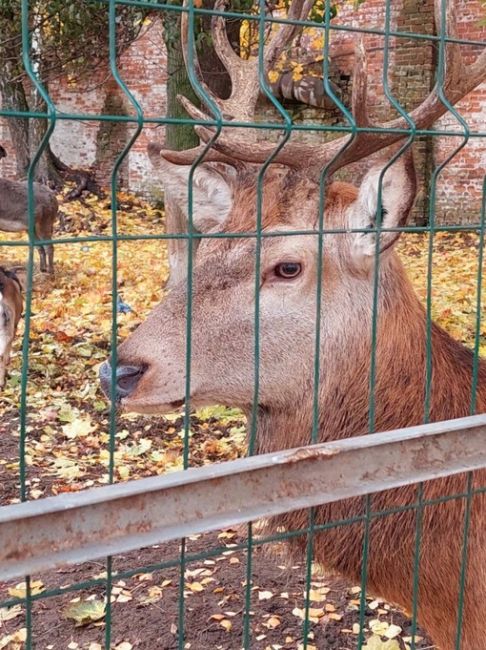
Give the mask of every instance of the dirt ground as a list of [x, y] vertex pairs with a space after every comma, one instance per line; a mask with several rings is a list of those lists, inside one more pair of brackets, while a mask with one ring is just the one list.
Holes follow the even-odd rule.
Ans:
[[[235, 650], [241, 647], [243, 620], [245, 609], [247, 557], [245, 551], [233, 551], [231, 547], [245, 540], [234, 531], [226, 531], [219, 535], [213, 534], [187, 539], [186, 554], [193, 555], [223, 547], [227, 549], [203, 560], [189, 562], [185, 565], [184, 588], [184, 620], [185, 648]], [[113, 584], [111, 614], [111, 647], [126, 650], [130, 648], [170, 650], [178, 648], [179, 595], [180, 568], [176, 567], [137, 573], [133, 577], [115, 578]], [[301, 647], [303, 627], [305, 567], [301, 565], [287, 566], [278, 562], [279, 549], [267, 549], [256, 546], [252, 556], [252, 579], [250, 613], [251, 627], [251, 647], [256, 650], [295, 649]], [[102, 601], [106, 593], [103, 577], [106, 565], [101, 561], [66, 568], [33, 578], [36, 588], [50, 590], [96, 578], [102, 583], [85, 589], [34, 601], [32, 608], [34, 648], [54, 650], [81, 648], [94, 650], [105, 647], [106, 619], [77, 626], [68, 615], [73, 598], [89, 603]], [[358, 586], [346, 584], [341, 579], [313, 576], [310, 594], [319, 602], [312, 602], [309, 647], [325, 650], [351, 650], [357, 647], [360, 591]], [[368, 599], [365, 615], [366, 637], [370, 636], [370, 629], [379, 621], [382, 625], [399, 626], [402, 630], [397, 638], [398, 649], [406, 648], [404, 641], [411, 632], [411, 620], [383, 602]], [[177, 542], [116, 557], [113, 561], [113, 570], [125, 571], [178, 559], [180, 546]], [[2, 637], [26, 625], [23, 611], [17, 617], [3, 623]], [[419, 649], [432, 648], [425, 638], [415, 646]], [[9, 597], [7, 584], [0, 591], [2, 599]]]
[[[241, 648], [246, 601], [247, 564], [246, 527], [196, 536], [186, 539], [186, 562], [183, 575], [184, 613], [184, 648], [234, 650]], [[111, 649], [171, 650], [178, 648], [181, 570], [179, 541], [118, 556], [112, 559], [113, 585], [111, 597]], [[32, 577], [34, 593], [38, 591], [32, 606], [32, 646], [39, 650], [99, 650], [106, 647], [106, 561], [99, 560]], [[249, 607], [251, 647], [257, 650], [297, 649], [302, 647], [306, 566], [300, 564], [288, 566], [282, 544], [255, 545], [252, 555], [252, 578]], [[313, 574], [311, 586], [309, 650], [351, 650], [357, 647], [360, 615], [360, 587], [336, 578]], [[49, 453], [69, 458], [70, 448], [52, 433], [52, 447], [45, 447], [42, 463], [33, 452], [27, 474], [27, 484], [36, 497], [77, 489], [83, 484], [103, 481], [106, 465], [92, 462], [88, 471], [70, 481], [52, 469]], [[240, 421], [236, 419], [203, 421], [193, 417], [191, 421], [192, 466], [218, 460], [218, 453], [236, 457], [242, 452], [237, 443]], [[392, 635], [396, 643], [390, 650], [406, 650], [412, 627], [410, 619], [386, 603], [369, 597], [364, 620], [366, 636], [390, 641], [386, 634]], [[0, 422], [0, 493], [3, 504], [16, 501], [18, 493], [18, 467], [15, 461], [18, 453], [17, 417], [13, 410], [5, 413]], [[20, 580], [0, 585], [0, 648], [20, 650], [25, 644], [16, 640], [26, 626], [24, 605], [15, 605], [15, 598], [26, 594]], [[180, 454], [182, 418], [171, 421], [139, 417], [122, 422], [132, 440], [151, 440], [153, 449], [161, 446], [175, 454]], [[29, 430], [32, 452], [35, 448], [34, 441], [42, 438], [46, 426], [37, 424]], [[81, 438], [74, 452], [81, 466], [89, 436]], [[105, 425], [106, 414], [92, 411], [90, 421]], [[416, 650], [433, 647], [420, 632]], [[78, 586], [94, 579], [94, 584]]]

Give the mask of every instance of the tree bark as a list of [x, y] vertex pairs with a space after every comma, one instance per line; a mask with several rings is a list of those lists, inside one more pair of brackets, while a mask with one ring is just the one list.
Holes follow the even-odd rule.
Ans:
[[[29, 126], [27, 118], [13, 117], [9, 117], [7, 121], [10, 137], [15, 151], [17, 175], [21, 177], [25, 176], [30, 162], [29, 139]], [[5, 76], [0, 76], [0, 91], [2, 98], [2, 108], [5, 110], [28, 112], [29, 108], [23, 85], [21, 80], [17, 80], [13, 81]]]
[[[37, 163], [34, 175], [36, 181], [50, 185], [52, 188], [59, 189], [63, 186], [63, 181], [57, 169], [48, 143], [44, 149]], [[35, 155], [43, 139], [48, 128], [48, 120], [43, 118], [35, 118], [30, 120], [29, 142], [31, 158]], [[35, 90], [35, 111], [47, 113], [47, 106], [45, 102]]]
[[[164, 38], [167, 51], [167, 117], [182, 119], [189, 117], [177, 100], [177, 94], [184, 95], [197, 105], [198, 101], [190, 83], [185, 66], [180, 37], [180, 16], [178, 12], [168, 12], [164, 15]], [[185, 278], [187, 274], [187, 241], [183, 239], [168, 239], [169, 265], [169, 280], [168, 285], [172, 286]], [[198, 145], [198, 139], [191, 124], [167, 124], [165, 131], [165, 147], [174, 150], [185, 150]], [[187, 232], [188, 226], [187, 220], [181, 209], [168, 192], [165, 192], [165, 203], [166, 231], [170, 234], [181, 234]]]
[[[185, 119], [189, 117], [177, 100], [177, 94], [184, 95], [197, 104], [198, 100], [191, 86], [185, 67], [180, 36], [180, 12], [169, 12], [164, 15], [164, 38], [167, 51], [167, 117]], [[198, 139], [191, 125], [179, 124], [167, 124], [166, 129], [165, 144], [168, 149], [182, 150], [197, 146]]]

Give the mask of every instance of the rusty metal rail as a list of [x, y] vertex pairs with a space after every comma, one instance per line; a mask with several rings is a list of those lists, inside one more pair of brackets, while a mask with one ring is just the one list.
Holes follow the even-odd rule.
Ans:
[[53, 568], [64, 563], [75, 563], [119, 553], [197, 533], [213, 530], [285, 512], [479, 468], [486, 466], [486, 414], [464, 418], [278, 452], [175, 473], [169, 475], [127, 482], [0, 508], [0, 578], [7, 579]]

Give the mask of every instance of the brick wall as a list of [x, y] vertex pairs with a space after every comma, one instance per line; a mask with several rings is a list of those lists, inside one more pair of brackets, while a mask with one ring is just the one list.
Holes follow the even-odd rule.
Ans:
[[[126, 123], [115, 125], [95, 120], [59, 120], [52, 139], [53, 150], [68, 164], [81, 167], [94, 166], [102, 182], [107, 183], [114, 161], [133, 131], [133, 126]], [[439, 176], [437, 188], [437, 220], [443, 222], [478, 221], [481, 201], [482, 179], [486, 165], [486, 145], [484, 140], [473, 138], [454, 158]], [[148, 118], [164, 116], [166, 103], [166, 62], [160, 21], [155, 20], [122, 57], [119, 67], [121, 75]], [[391, 93], [409, 111], [427, 95], [433, 82], [436, 59], [436, 49], [427, 41], [391, 37], [388, 72]], [[59, 111], [88, 115], [99, 113], [134, 115], [134, 111], [107, 70], [99, 70], [88, 79], [73, 86], [63, 80], [51, 85], [50, 91]], [[148, 123], [131, 149], [127, 161], [121, 170], [121, 183], [132, 190], [157, 196], [158, 186], [145, 150], [148, 140], [163, 138], [163, 128]], [[420, 190], [415, 215], [417, 222], [426, 219], [428, 211], [427, 191], [432, 169], [449, 155], [461, 139], [449, 137], [423, 139], [415, 144]], [[386, 98], [383, 88], [383, 36], [366, 34], [365, 44], [369, 54], [370, 101], [371, 117], [376, 120], [390, 119], [397, 114]], [[434, 33], [433, 0], [394, 0], [390, 2], [392, 30], [428, 34]], [[367, 0], [357, 11], [349, 0], [339, 0], [340, 11], [333, 25], [383, 29], [385, 24], [385, 0]], [[354, 34], [346, 31], [332, 30], [331, 50], [333, 75], [346, 94], [346, 85], [352, 69]], [[486, 28], [480, 26], [480, 18], [486, 16], [480, 0], [459, 0], [461, 37], [473, 40], [486, 40]], [[460, 102], [458, 109], [472, 129], [486, 131], [486, 83]], [[0, 119], [0, 139], [11, 155], [0, 163], [0, 174], [13, 177], [15, 171], [5, 121]], [[322, 121], [336, 123], [342, 119], [338, 111], [320, 112], [306, 110], [298, 112], [297, 121]], [[357, 182], [371, 161], [355, 164], [343, 174]], [[450, 114], [441, 120], [438, 126], [458, 130], [454, 118]], [[267, 117], [271, 109], [262, 106], [262, 111]], [[307, 138], [316, 137], [310, 132], [301, 136]], [[464, 46], [464, 51], [475, 51], [471, 46]]]
[[[480, 217], [484, 171], [486, 167], [486, 138], [473, 138], [446, 166], [438, 177], [435, 207], [436, 218], [439, 223], [457, 223], [478, 222]], [[427, 95], [433, 84], [438, 50], [430, 42], [401, 38], [390, 38], [389, 82], [394, 97], [407, 110], [413, 109]], [[444, 161], [462, 142], [461, 137], [430, 137], [420, 139], [414, 146], [419, 179], [419, 195], [415, 209], [415, 220], [420, 223], [427, 221], [429, 210], [428, 190], [433, 169]], [[365, 42], [369, 55], [370, 96], [371, 118], [377, 120], [395, 118], [397, 114], [385, 96], [383, 88], [383, 36], [366, 35]], [[391, 3], [391, 25], [393, 31], [434, 34], [433, 0], [398, 0]], [[383, 0], [368, 0], [355, 12], [351, 3], [343, 2], [335, 24], [384, 29], [385, 15]], [[459, 0], [459, 34], [461, 38], [486, 42], [486, 27], [480, 25], [486, 17], [484, 5], [480, 0]], [[486, 131], [486, 83], [484, 83], [457, 105], [457, 109], [464, 118], [472, 131]], [[352, 68], [354, 35], [341, 31], [333, 33], [332, 49], [334, 61], [342, 71], [350, 73]], [[356, 181], [370, 165], [368, 160], [349, 167], [343, 175]], [[437, 128], [458, 131], [458, 123], [449, 113], [436, 123]], [[469, 54], [469, 60], [473, 60], [482, 48], [464, 44], [462, 51]]]
[[[128, 123], [112, 123], [96, 120], [68, 120], [62, 119], [57, 122], [51, 141], [52, 150], [65, 162], [74, 167], [94, 167], [101, 182], [108, 185], [114, 162], [133, 132], [134, 126]], [[155, 20], [144, 28], [140, 36], [122, 56], [119, 65], [120, 75], [142, 108], [146, 118], [159, 118], [165, 116], [166, 104], [166, 56], [163, 44], [161, 21]], [[86, 78], [73, 83], [63, 78], [50, 84], [49, 91], [58, 111], [91, 117], [97, 114], [135, 115], [135, 111], [114, 80], [108, 69], [98, 69]], [[152, 124], [146, 124], [141, 134], [130, 150], [127, 162], [121, 169], [121, 184], [135, 191], [148, 192], [151, 188], [152, 169], [146, 155], [146, 147], [149, 140], [158, 137], [161, 129]], [[15, 175], [14, 153], [11, 146], [5, 119], [0, 119], [0, 140], [7, 150], [9, 156], [0, 162], [0, 174], [11, 177]]]

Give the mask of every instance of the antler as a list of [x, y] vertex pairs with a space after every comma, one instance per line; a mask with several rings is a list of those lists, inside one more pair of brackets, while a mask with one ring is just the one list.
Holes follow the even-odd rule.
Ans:
[[[256, 57], [246, 60], [239, 57], [230, 44], [225, 26], [225, 20], [223, 16], [213, 16], [211, 27], [214, 46], [217, 54], [227, 71], [231, 81], [231, 94], [229, 98], [224, 100], [218, 97], [212, 92], [204, 81], [197, 57], [194, 57], [194, 69], [204, 92], [200, 96], [204, 102], [207, 96], [216, 104], [225, 119], [244, 121], [249, 121], [253, 119], [256, 105], [260, 91], [259, 76], [259, 63]], [[264, 52], [264, 68], [265, 74], [275, 64], [286, 45], [292, 41], [300, 26], [287, 23], [280, 25], [277, 32]], [[313, 0], [293, 0], [289, 12], [289, 20], [305, 20], [312, 7]], [[188, 52], [188, 12], [183, 12], [181, 20], [182, 47], [187, 68], [189, 69]], [[179, 96], [179, 100], [192, 118], [197, 119], [210, 119], [205, 113], [196, 107], [186, 98]], [[226, 0], [216, 0], [215, 6], [216, 10], [224, 11]], [[187, 0], [183, 3], [187, 8]]]
[[[354, 69], [352, 104], [355, 125], [359, 130], [350, 136], [347, 135], [323, 144], [300, 143], [291, 140], [273, 157], [273, 162], [293, 167], [320, 170], [328, 166], [328, 174], [397, 142], [407, 136], [402, 132], [410, 129], [409, 122], [402, 116], [381, 124], [371, 124], [367, 111], [367, 57], [362, 39], [358, 41]], [[455, 104], [484, 80], [486, 79], [486, 48], [472, 65], [466, 65], [460, 51], [460, 44], [449, 42], [445, 45], [444, 78], [442, 83], [438, 80], [428, 97], [416, 108], [409, 115], [417, 130], [428, 128], [448, 110], [448, 103]], [[233, 85], [232, 98], [223, 101], [218, 99], [216, 102], [224, 115], [228, 108], [231, 108], [230, 119], [251, 119], [249, 108], [253, 111], [259, 91], [257, 61], [243, 61], [232, 50], [226, 37], [222, 33], [223, 18], [218, 18], [215, 24], [215, 44], [216, 44], [216, 34], [221, 43], [226, 38], [227, 46], [225, 44], [227, 60], [237, 58], [240, 64], [251, 66], [251, 73], [239, 87], [235, 68], [229, 71]], [[248, 141], [246, 128], [244, 134], [235, 128], [223, 130], [204, 160], [213, 160], [212, 156], [218, 153], [247, 163], [263, 163], [274, 154], [276, 147], [274, 143]], [[279, 42], [272, 47], [273, 41], [267, 49], [266, 71], [268, 70], [268, 62], [274, 62], [280, 42], [285, 43], [296, 33], [286, 24], [275, 37]], [[455, 0], [449, 0], [446, 12], [449, 38], [457, 38], [457, 9]], [[201, 148], [184, 152], [170, 152], [170, 159], [181, 164], [192, 164]], [[304, 15], [309, 0], [293, 0], [289, 13]], [[214, 137], [214, 128], [199, 126], [194, 129], [205, 143]], [[194, 119], [208, 119], [203, 113], [184, 100], [184, 105]], [[441, 0], [435, 0], [435, 13], [439, 32], [441, 26]], [[231, 101], [233, 97], [239, 103], [239, 108]], [[217, 51], [224, 64], [226, 61]]]
[[[214, 103], [225, 120], [247, 122], [253, 121], [260, 91], [258, 58], [242, 59], [234, 50], [229, 41], [225, 25], [225, 18], [221, 15], [212, 17], [211, 28], [214, 47], [217, 54], [227, 71], [231, 82], [231, 93], [229, 98], [222, 99], [214, 94], [204, 80], [197, 56], [194, 56], [192, 64], [202, 91], [201, 98], [208, 105]], [[264, 50], [264, 58], [263, 62], [265, 74], [273, 67], [286, 46], [290, 44], [301, 27], [290, 22], [279, 25], [268, 46]], [[201, 146], [193, 149], [179, 152], [164, 150], [160, 154], [171, 162], [182, 164], [192, 164], [206, 147]], [[314, 0], [292, 0], [288, 16], [289, 21], [304, 21], [313, 7]], [[181, 23], [181, 33], [182, 49], [187, 70], [191, 64], [188, 57], [189, 45], [188, 12], [182, 12]], [[185, 97], [179, 95], [178, 100], [193, 119], [206, 121], [212, 119], [205, 111], [200, 109]], [[228, 158], [235, 158], [230, 154], [219, 153], [213, 149], [205, 155], [204, 162], [228, 162]], [[256, 141], [256, 132], [252, 129], [245, 129], [245, 144]], [[214, 9], [224, 11], [227, 0], [216, 0]], [[230, 130], [235, 138], [242, 137], [236, 129], [225, 129], [227, 137], [231, 138]], [[187, 7], [187, 0], [184, 0], [184, 6]], [[208, 134], [207, 139], [211, 138], [213, 134]]]

